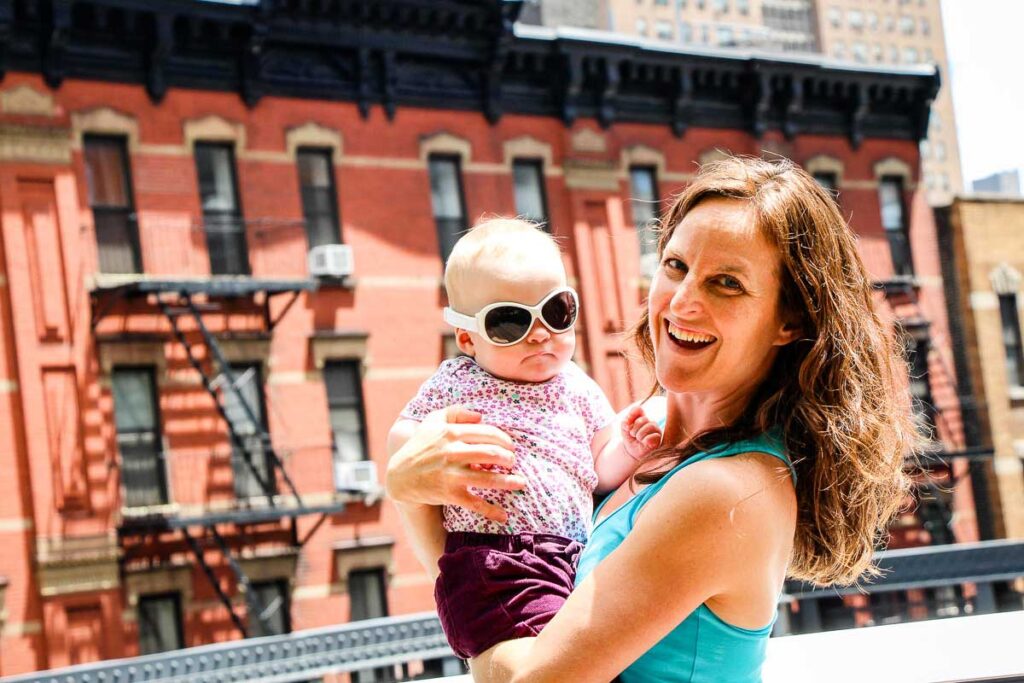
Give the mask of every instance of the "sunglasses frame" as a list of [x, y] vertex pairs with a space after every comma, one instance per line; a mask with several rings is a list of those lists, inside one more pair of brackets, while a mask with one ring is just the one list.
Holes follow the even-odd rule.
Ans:
[[[567, 286], [553, 289], [537, 305], [531, 306], [518, 302], [505, 301], [492, 303], [485, 306], [474, 315], [467, 315], [456, 312], [450, 307], [444, 307], [443, 314], [445, 322], [455, 328], [467, 330], [478, 334], [489, 343], [496, 346], [511, 346], [519, 343], [527, 337], [538, 319], [550, 331], [554, 334], [559, 334], [567, 332], [575, 327], [578, 320], [579, 310], [579, 297], [574, 288]], [[493, 310], [504, 306], [508, 306], [524, 310], [530, 313], [531, 320], [524, 334], [519, 338], [510, 342], [497, 342], [491, 339], [485, 330], [485, 322], [487, 314]], [[575, 314], [571, 324], [563, 330], [557, 330], [551, 327], [541, 313], [544, 306], [553, 298], [564, 293], [569, 293], [573, 300], [575, 307]]]

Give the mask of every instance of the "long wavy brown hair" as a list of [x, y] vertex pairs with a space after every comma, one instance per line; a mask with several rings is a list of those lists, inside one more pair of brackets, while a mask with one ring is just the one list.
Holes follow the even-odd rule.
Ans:
[[[746, 438], [780, 427], [797, 475], [798, 518], [789, 576], [819, 584], [848, 584], [877, 573], [870, 560], [909, 491], [910, 481], [903, 465], [926, 445], [916, 424], [907, 388], [907, 364], [895, 333], [882, 324], [873, 307], [871, 282], [856, 248], [856, 238], [846, 224], [833, 197], [806, 172], [788, 160], [732, 157], [705, 165], [663, 218], [658, 245], [659, 256], [684, 216], [702, 201], [714, 197], [732, 198], [751, 204], [759, 229], [780, 252], [781, 309], [802, 325], [801, 338], [781, 348], [770, 372], [738, 419], [730, 425], [700, 433], [682, 444], [660, 448], [647, 457], [634, 481], [645, 484], [662, 478], [669, 469], [696, 452]], [[632, 334], [646, 364], [654, 367], [654, 349], [650, 333], [649, 315], [646, 311]]]

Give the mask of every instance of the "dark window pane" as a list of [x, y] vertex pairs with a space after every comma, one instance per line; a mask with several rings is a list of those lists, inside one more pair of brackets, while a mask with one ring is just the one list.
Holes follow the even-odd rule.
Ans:
[[116, 368], [112, 375], [112, 388], [114, 397], [115, 425], [121, 465], [121, 478], [125, 496], [124, 505], [130, 507], [162, 504], [167, 502], [166, 479], [152, 368]]
[[1007, 379], [1011, 386], [1024, 386], [1024, 350], [1022, 346], [1020, 325], [1016, 294], [1001, 294], [999, 299], [1003, 338], [1005, 351]]
[[355, 621], [388, 616], [388, 611], [385, 584], [385, 569], [379, 568], [353, 570], [348, 574], [348, 590], [350, 598], [350, 620]]
[[658, 195], [655, 168], [636, 166], [630, 169], [630, 180], [632, 219], [637, 231], [641, 253], [641, 272], [646, 275], [651, 275], [657, 267], [657, 253]]
[[538, 223], [547, 224], [547, 212], [545, 204], [545, 199], [542, 162], [534, 160], [516, 160], [513, 165], [516, 211], [519, 216]]
[[180, 599], [177, 593], [162, 595], [140, 596], [138, 603], [138, 623], [140, 655], [154, 654], [179, 649], [183, 646]]
[[212, 275], [246, 275], [250, 272], [244, 222], [238, 206], [233, 152], [230, 146], [210, 143], [196, 143], [195, 155], [205, 231]]
[[432, 206], [437, 228], [439, 245], [442, 259], [446, 261], [456, 241], [468, 227], [466, 223], [458, 158], [443, 156], [431, 156], [428, 163], [430, 180]]
[[[276, 491], [274, 473], [270, 465], [264, 437], [266, 433], [266, 423], [263, 403], [261, 374], [259, 365], [254, 363], [231, 364], [231, 370], [234, 375], [236, 392], [225, 386], [221, 388], [226, 415], [236, 438], [231, 440], [235, 495], [239, 498], [268, 495], [260, 483], [261, 479], [269, 484], [271, 492]], [[246, 455], [259, 475], [259, 479], [246, 461]]]
[[837, 175], [833, 172], [817, 172], [813, 174], [814, 179], [824, 188], [835, 194], [838, 186]]
[[903, 182], [900, 176], [886, 176], [881, 179], [879, 186], [879, 199], [881, 207], [881, 219], [890, 243], [894, 272], [898, 275], [913, 275], [913, 269], [905, 211], [903, 200]]
[[141, 271], [138, 243], [128, 169], [128, 159], [124, 139], [86, 136], [84, 143], [84, 154], [90, 205], [92, 209], [97, 240], [100, 271], [104, 273], [136, 273]]
[[86, 137], [84, 143], [84, 154], [90, 206], [95, 207], [99, 206], [118, 207], [130, 207], [131, 203], [126, 171], [127, 162], [123, 140], [114, 138], [104, 138]]
[[922, 418], [925, 435], [931, 438], [935, 438], [935, 409], [930, 384], [928, 359], [929, 355], [930, 345], [928, 338], [912, 339], [909, 356], [910, 364], [910, 391], [914, 408]]
[[334, 180], [330, 150], [310, 149], [303, 149], [298, 152], [297, 158], [304, 217], [306, 224], [309, 247], [339, 243], [340, 233]]
[[291, 632], [290, 615], [290, 607], [286, 580], [281, 579], [271, 581], [255, 582], [251, 583], [250, 587], [256, 597], [256, 601], [263, 610], [262, 615], [250, 616], [249, 624], [255, 636], [279, 635]]
[[365, 416], [362, 392], [360, 365], [359, 361], [329, 361], [324, 368], [324, 377], [328, 398], [336, 474], [335, 479], [337, 485], [350, 478], [339, 470], [346, 463], [364, 461], [368, 458], [365, 435]]

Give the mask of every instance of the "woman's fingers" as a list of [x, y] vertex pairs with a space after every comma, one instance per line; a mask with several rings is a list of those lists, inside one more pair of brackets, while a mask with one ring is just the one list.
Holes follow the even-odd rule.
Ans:
[[515, 464], [515, 456], [514, 451], [497, 445], [456, 442], [448, 445], [446, 449], [448, 463], [462, 466], [477, 465], [490, 465], [512, 470]]
[[508, 515], [503, 509], [486, 501], [481, 498], [466, 491], [464, 496], [460, 498], [457, 504], [478, 514], [486, 518], [499, 523], [504, 524], [508, 522]]
[[463, 469], [455, 476], [460, 486], [470, 486], [480, 489], [521, 490], [526, 489], [526, 480], [522, 476], [489, 471], [470, 469]]

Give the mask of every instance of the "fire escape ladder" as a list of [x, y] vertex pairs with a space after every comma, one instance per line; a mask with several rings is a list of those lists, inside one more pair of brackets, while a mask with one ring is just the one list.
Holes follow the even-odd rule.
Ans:
[[[270, 476], [264, 476], [253, 459], [257, 456], [243, 433], [238, 432], [236, 421], [230, 417], [221, 392], [228, 386], [234, 392], [236, 401], [247, 409], [248, 414], [254, 416], [247, 402], [238, 390], [233, 373], [222, 365], [223, 357], [214, 339], [202, 325], [204, 336], [227, 381], [218, 381], [207, 372], [203, 364], [193, 351], [193, 345], [178, 324], [178, 318], [186, 312], [201, 320], [201, 315], [187, 295], [183, 295], [189, 305], [187, 309], [174, 308], [162, 299], [158, 299], [161, 310], [168, 319], [175, 337], [185, 350], [190, 365], [199, 373], [204, 387], [214, 400], [214, 404], [218, 412], [227, 425], [229, 437], [241, 456], [244, 463], [265, 494], [270, 505], [274, 504], [275, 491]], [[261, 431], [259, 438], [269, 444], [269, 437]], [[261, 422], [251, 422], [262, 430]]]
[[208, 528], [235, 576], [238, 584], [244, 594], [250, 619], [251, 628], [253, 616], [260, 624], [260, 634], [267, 634], [271, 632], [269, 619], [280, 607], [279, 603], [269, 606], [264, 606], [252, 586], [251, 582], [224, 539], [213, 524]]
[[211, 566], [207, 563], [203, 552], [195, 538], [191, 536], [187, 528], [182, 527], [181, 532], [193, 554], [202, 568], [210, 584], [214, 589], [223, 605], [227, 610], [234, 624], [244, 638], [248, 638], [248, 633], [244, 623], [234, 610], [230, 597], [224, 592]]
[[[184, 295], [185, 306], [192, 315], [201, 334], [215, 362], [219, 375], [212, 381], [204, 378], [204, 384], [217, 402], [227, 422], [229, 431], [236, 434], [238, 441], [246, 442], [245, 434], [238, 434], [240, 421], [253, 426], [257, 431], [256, 437], [261, 445], [264, 454], [269, 457], [272, 467], [278, 470], [299, 507], [304, 507], [297, 489], [285, 468], [283, 462], [273, 447], [270, 437], [256, 411], [240, 390], [238, 380], [231, 368], [230, 364], [224, 356], [216, 339], [209, 331], [202, 319], [202, 313], [190, 297]], [[243, 414], [239, 417], [227, 411], [224, 400], [224, 391], [231, 395], [234, 404], [240, 407]], [[269, 481], [267, 486], [262, 487], [268, 492], [268, 498], [272, 498], [274, 493], [269, 487]], [[251, 455], [246, 447], [247, 457]]]

